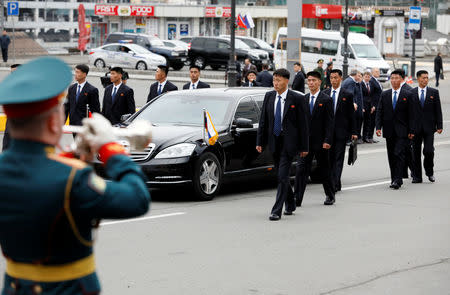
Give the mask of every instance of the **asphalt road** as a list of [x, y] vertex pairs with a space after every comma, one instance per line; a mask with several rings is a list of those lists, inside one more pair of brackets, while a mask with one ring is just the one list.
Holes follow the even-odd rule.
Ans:
[[[440, 88], [444, 117], [444, 133], [435, 137], [436, 156], [435, 161], [436, 183], [411, 184], [409, 179], [399, 191], [388, 189], [389, 181], [388, 164], [384, 142], [361, 145], [356, 165], [344, 168], [343, 187], [334, 206], [323, 206], [324, 194], [321, 185], [308, 185], [303, 206], [292, 216], [283, 216], [280, 221], [270, 222], [268, 218], [276, 193], [273, 182], [262, 180], [233, 182], [225, 185], [224, 190], [217, 198], [209, 202], [192, 201], [185, 191], [165, 192], [154, 192], [151, 212], [142, 218], [123, 221], [104, 221], [99, 231], [95, 248], [98, 271], [105, 294], [164, 294], [168, 295], [191, 294], [262, 294], [266, 295], [297, 294], [363, 294], [367, 295], [394, 294], [398, 295], [433, 294], [450, 294], [450, 197], [450, 119], [450, 80], [444, 80]], [[0, 263], [0, 271], [4, 270], [3, 259]]]

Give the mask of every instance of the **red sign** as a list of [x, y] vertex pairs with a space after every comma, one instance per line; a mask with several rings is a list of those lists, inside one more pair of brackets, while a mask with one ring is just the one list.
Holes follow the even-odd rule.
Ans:
[[206, 7], [205, 10], [205, 17], [231, 17], [231, 7]]
[[142, 6], [133, 5], [129, 6], [123, 5], [95, 5], [95, 15], [117, 16], [154, 16], [154, 6]]
[[342, 6], [340, 5], [315, 4], [314, 4], [303, 4], [302, 7], [302, 17], [305, 18], [309, 18], [330, 19], [341, 19], [342, 17]]

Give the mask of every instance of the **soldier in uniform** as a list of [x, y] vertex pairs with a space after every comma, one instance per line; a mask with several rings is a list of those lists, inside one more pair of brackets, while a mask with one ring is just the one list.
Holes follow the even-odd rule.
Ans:
[[100, 294], [100, 286], [96, 273], [92, 242], [92, 228], [103, 218], [129, 218], [145, 214], [149, 208], [150, 196], [145, 184], [145, 177], [135, 163], [126, 155], [123, 147], [115, 142], [114, 132], [109, 122], [98, 113], [83, 122], [87, 131], [83, 136], [93, 153], [97, 153], [105, 164], [107, 173], [112, 181], [107, 183], [100, 177], [83, 161], [55, 155], [55, 147], [61, 138], [64, 119], [63, 99], [65, 90], [72, 79], [71, 69], [61, 60], [49, 57], [42, 57], [23, 65], [0, 83], [0, 103], [8, 117], [12, 142], [10, 148], [0, 155], [0, 244], [6, 260], [6, 270], [2, 295], [54, 294], [65, 295]]

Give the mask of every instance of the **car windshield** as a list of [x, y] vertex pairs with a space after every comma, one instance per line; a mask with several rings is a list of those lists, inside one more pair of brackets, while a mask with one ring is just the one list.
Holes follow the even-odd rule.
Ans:
[[141, 54], [149, 54], [150, 52], [150, 51], [140, 46], [130, 46], [130, 49], [136, 53]]
[[154, 38], [150, 40], [151, 45], [154, 46], [164, 46], [164, 42], [163, 41], [159, 39]]
[[370, 44], [351, 44], [357, 57], [362, 58], [381, 58], [381, 56], [378, 50], [374, 45]]
[[234, 106], [234, 100], [227, 97], [196, 96], [186, 95], [186, 93], [178, 93], [174, 94], [167, 94], [155, 100], [142, 111], [136, 118], [148, 120], [153, 124], [161, 125], [169, 124], [192, 125], [199, 126], [203, 126], [203, 109], [206, 109], [210, 113], [213, 123], [217, 126], [225, 126], [229, 124], [229, 119]]
[[264, 41], [260, 39], [251, 39], [255, 42], [262, 48], [265, 49], [272, 49], [272, 48], [269, 44]]

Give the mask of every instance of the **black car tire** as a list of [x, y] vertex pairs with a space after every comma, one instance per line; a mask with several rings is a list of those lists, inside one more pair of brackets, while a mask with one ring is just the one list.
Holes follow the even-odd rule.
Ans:
[[145, 62], [141, 61], [139, 61], [136, 65], [136, 69], [139, 70], [147, 70], [147, 66]]
[[106, 64], [105, 63], [102, 59], [98, 59], [94, 62], [94, 66], [100, 69], [104, 68]]
[[206, 152], [199, 157], [194, 166], [193, 181], [193, 187], [194, 193], [197, 198], [202, 201], [208, 201], [213, 199], [220, 189], [222, 182], [222, 174], [223, 176], [222, 168], [218, 159], [214, 154], [210, 152]]
[[174, 63], [172, 64], [172, 68], [177, 71], [181, 70], [184, 66], [184, 63], [182, 62], [178, 63]]
[[192, 64], [196, 65], [202, 70], [206, 67], [206, 63], [204, 58], [199, 56], [194, 59]]

